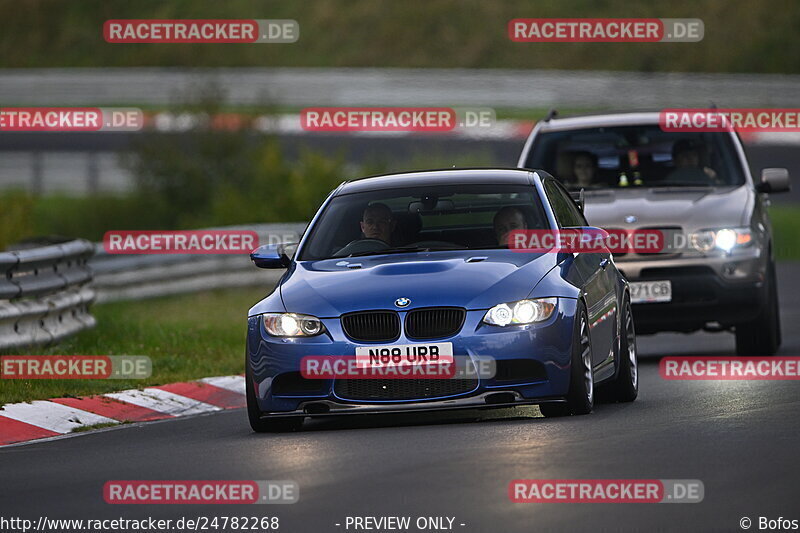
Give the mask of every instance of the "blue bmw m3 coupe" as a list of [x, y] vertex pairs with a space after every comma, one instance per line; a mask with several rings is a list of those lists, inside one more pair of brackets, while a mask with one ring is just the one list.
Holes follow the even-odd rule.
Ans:
[[[509, 235], [530, 230], [601, 230], [589, 227], [580, 204], [553, 177], [543, 171], [515, 169], [451, 169], [376, 176], [344, 182], [326, 198], [298, 244], [263, 245], [250, 255], [258, 267], [287, 269], [272, 292], [249, 310], [246, 356], [246, 384], [249, 421], [255, 432], [299, 429], [305, 417], [353, 414], [537, 405], [545, 416], [589, 414], [600, 390], [613, 401], [634, 401], [638, 391], [636, 344], [628, 285], [607, 249], [580, 252], [509, 249]], [[402, 375], [341, 373], [309, 375], [305, 363], [331, 357], [351, 364], [340, 368], [359, 369], [445, 364], [460, 369], [446, 377], [420, 372]], [[490, 360], [491, 372], [475, 371]]]

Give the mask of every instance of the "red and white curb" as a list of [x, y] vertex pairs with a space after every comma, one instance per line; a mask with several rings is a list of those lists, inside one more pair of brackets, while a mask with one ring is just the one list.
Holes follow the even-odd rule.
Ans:
[[245, 377], [237, 375], [205, 378], [197, 381], [178, 383], [77, 398], [63, 398], [25, 403], [8, 404], [0, 407], [0, 446], [68, 434], [82, 427], [100, 424], [119, 424], [125, 422], [139, 422], [172, 418], [245, 407]]

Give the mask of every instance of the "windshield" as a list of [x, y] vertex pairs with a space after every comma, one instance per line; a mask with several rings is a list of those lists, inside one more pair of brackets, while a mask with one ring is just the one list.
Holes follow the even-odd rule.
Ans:
[[705, 187], [738, 186], [745, 182], [729, 133], [684, 133], [664, 132], [655, 125], [605, 127], [547, 132], [538, 135], [526, 163], [527, 167], [544, 169], [559, 179], [567, 187], [573, 189], [653, 187]]
[[506, 248], [508, 232], [517, 229], [549, 229], [549, 224], [535, 188], [531, 186], [483, 185], [476, 186], [449, 185], [404, 189], [392, 189], [342, 195], [333, 198], [313, 227], [300, 253], [299, 260], [317, 260], [335, 257], [348, 257], [417, 251]]

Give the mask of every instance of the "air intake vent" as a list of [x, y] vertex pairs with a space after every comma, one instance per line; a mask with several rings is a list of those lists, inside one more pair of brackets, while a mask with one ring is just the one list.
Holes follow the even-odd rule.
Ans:
[[376, 400], [415, 401], [466, 394], [475, 390], [478, 385], [478, 381], [474, 379], [341, 379], [334, 382], [334, 391], [338, 397], [348, 400], [363, 401]]

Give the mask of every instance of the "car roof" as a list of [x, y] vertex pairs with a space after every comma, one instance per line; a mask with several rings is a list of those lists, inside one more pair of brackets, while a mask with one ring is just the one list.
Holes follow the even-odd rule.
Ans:
[[548, 176], [546, 172], [537, 170], [513, 168], [496, 168], [462, 168], [404, 172], [371, 176], [345, 182], [336, 190], [336, 195], [385, 189], [439, 185], [468, 185], [491, 184], [514, 185], [533, 185], [533, 172], [539, 172], [541, 177]]
[[550, 131], [567, 130], [581, 128], [612, 126], [623, 126], [648, 125], [659, 124], [659, 112], [631, 112], [629, 113], [611, 113], [561, 118], [562, 119], [555, 118], [545, 122], [545, 121], [540, 122], [541, 129]]

